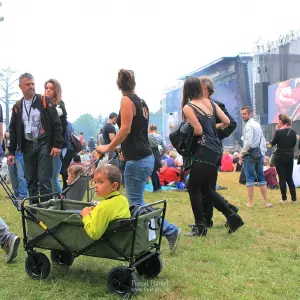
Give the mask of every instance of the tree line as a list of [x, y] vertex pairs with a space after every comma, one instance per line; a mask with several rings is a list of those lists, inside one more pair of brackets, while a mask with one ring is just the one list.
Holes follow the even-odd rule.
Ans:
[[[87, 113], [81, 115], [72, 123], [74, 131], [80, 134], [80, 132], [84, 132], [84, 136], [87, 141], [92, 137], [96, 138], [100, 130], [104, 126], [108, 119], [108, 118], [101, 115], [94, 117], [91, 114]], [[162, 121], [162, 110], [160, 109], [156, 112], [150, 112], [150, 115], [149, 124], [153, 124], [157, 125], [158, 129], [158, 130], [161, 134], [163, 126]]]

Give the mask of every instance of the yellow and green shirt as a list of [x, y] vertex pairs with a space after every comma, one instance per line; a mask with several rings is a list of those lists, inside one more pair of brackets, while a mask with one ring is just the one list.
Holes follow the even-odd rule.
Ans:
[[127, 199], [117, 191], [115, 191], [108, 195], [91, 211], [89, 215], [85, 216], [82, 220], [86, 231], [89, 236], [94, 240], [99, 240], [106, 230], [110, 222], [117, 219], [124, 218], [129, 218], [131, 217], [130, 213], [129, 206]]

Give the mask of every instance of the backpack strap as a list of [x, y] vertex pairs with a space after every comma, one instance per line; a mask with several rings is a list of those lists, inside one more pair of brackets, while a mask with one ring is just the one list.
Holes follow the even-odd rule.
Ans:
[[20, 100], [16, 101], [14, 108], [14, 112], [17, 113], [18, 111], [18, 106], [20, 109], [20, 104], [23, 99], [23, 98]]
[[14, 107], [14, 112], [17, 113], [18, 111], [19, 101], [17, 101]]

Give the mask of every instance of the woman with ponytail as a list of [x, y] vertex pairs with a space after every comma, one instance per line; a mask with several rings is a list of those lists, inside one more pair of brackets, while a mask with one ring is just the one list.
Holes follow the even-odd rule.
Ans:
[[[120, 129], [113, 140], [107, 145], [97, 147], [97, 151], [101, 153], [112, 151], [120, 144], [123, 155], [126, 161], [124, 176], [127, 198], [131, 204], [140, 205], [145, 205], [144, 198], [144, 191], [146, 182], [153, 172], [154, 166], [154, 159], [148, 138], [149, 110], [145, 101], [138, 97], [135, 91], [135, 85], [136, 87], [134, 72], [130, 70], [122, 69], [118, 72], [117, 85], [122, 94], [120, 111], [118, 116], [117, 123]], [[180, 229], [173, 224], [169, 224], [165, 221], [163, 225], [163, 234], [168, 240], [171, 252], [175, 251], [180, 235]]]

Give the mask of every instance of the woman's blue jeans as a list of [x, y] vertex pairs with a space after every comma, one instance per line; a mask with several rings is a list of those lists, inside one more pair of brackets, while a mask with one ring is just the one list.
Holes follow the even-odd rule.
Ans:
[[[62, 166], [62, 160], [61, 156], [53, 156], [52, 159], [52, 164], [53, 168], [51, 181], [52, 189], [52, 193], [62, 194], [62, 188], [59, 181], [59, 176]], [[61, 152], [62, 157], [64, 157], [66, 153], [66, 148], [63, 148]]]
[[[154, 165], [154, 155], [149, 156], [139, 160], [132, 160], [126, 161], [126, 164], [124, 174], [124, 180], [126, 189], [126, 193], [129, 204], [147, 205], [144, 201], [144, 191], [146, 183], [148, 179], [151, 175], [153, 171]], [[167, 239], [176, 233], [178, 229], [178, 227], [172, 224], [170, 224], [165, 220], [163, 227], [163, 234]]]

